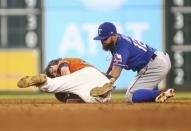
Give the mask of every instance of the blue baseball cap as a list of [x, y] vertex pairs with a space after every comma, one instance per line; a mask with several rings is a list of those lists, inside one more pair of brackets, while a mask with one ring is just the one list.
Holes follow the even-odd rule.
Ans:
[[113, 34], [118, 32], [117, 31], [115, 25], [109, 22], [105, 22], [101, 24], [98, 29], [98, 36], [94, 37], [94, 40], [102, 40], [107, 38]]

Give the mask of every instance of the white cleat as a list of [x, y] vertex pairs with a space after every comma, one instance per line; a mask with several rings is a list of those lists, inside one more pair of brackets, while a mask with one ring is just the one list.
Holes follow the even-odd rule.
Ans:
[[169, 89], [168, 89], [164, 91], [163, 91], [155, 98], [155, 102], [159, 103], [163, 103], [164, 102], [168, 99], [174, 96], [175, 96], [175, 90], [171, 88]]

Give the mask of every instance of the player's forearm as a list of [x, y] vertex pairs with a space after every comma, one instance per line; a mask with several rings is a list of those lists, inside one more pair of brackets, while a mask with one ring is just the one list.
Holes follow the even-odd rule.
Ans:
[[122, 69], [121, 67], [117, 66], [113, 66], [111, 71], [109, 75], [110, 75], [113, 77], [109, 80], [113, 83], [117, 80], [121, 73]]

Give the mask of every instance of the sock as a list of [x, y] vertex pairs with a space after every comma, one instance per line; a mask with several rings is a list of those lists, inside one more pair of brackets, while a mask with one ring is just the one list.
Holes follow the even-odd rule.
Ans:
[[157, 95], [158, 95], [160, 91], [158, 90], [154, 90], [142, 89], [138, 89], [140, 90], [136, 90], [133, 94], [132, 101], [135, 102], [154, 102]]

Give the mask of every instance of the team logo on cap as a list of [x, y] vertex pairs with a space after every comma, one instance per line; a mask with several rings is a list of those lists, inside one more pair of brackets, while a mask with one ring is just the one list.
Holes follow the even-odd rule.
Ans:
[[102, 31], [102, 29], [98, 29], [98, 34], [100, 35]]

